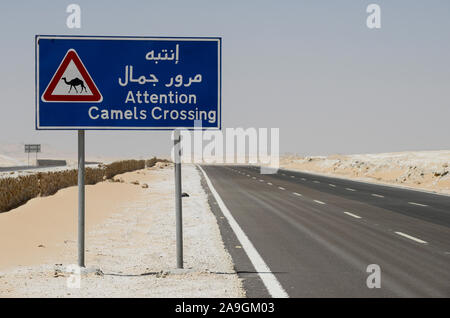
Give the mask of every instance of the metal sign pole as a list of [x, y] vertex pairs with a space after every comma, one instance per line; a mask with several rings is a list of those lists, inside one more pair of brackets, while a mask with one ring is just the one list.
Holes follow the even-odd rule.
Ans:
[[181, 168], [181, 152], [180, 139], [181, 139], [179, 130], [174, 130], [174, 153], [175, 183], [175, 195], [176, 217], [176, 236], [177, 258], [177, 268], [183, 268], [183, 248], [182, 225], [182, 199]]
[[78, 130], [78, 263], [79, 267], [85, 267], [85, 130]]

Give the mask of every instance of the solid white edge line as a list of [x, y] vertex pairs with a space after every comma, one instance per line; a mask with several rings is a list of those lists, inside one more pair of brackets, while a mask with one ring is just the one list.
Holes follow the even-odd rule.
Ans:
[[394, 232], [397, 234], [404, 237], [417, 242], [422, 244], [426, 244], [427, 242], [417, 238], [409, 235], [402, 232]]
[[264, 261], [245, 233], [238, 224], [213, 186], [209, 178], [201, 166], [197, 165], [202, 172], [206, 180], [208, 186], [224, 216], [226, 217], [228, 222], [249, 258], [268, 291], [271, 296], [275, 298], [289, 298], [289, 296], [270, 269]]
[[323, 202], [318, 200], [314, 200], [314, 202], [321, 204], [327, 204]]
[[344, 212], [344, 214], [348, 215], [355, 218], [360, 219], [361, 217], [355, 214], [348, 212]]

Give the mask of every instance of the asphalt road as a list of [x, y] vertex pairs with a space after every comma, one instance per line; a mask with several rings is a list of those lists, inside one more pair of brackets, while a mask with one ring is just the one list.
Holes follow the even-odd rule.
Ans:
[[[247, 166], [202, 166], [223, 202], [278, 281], [290, 297], [450, 297], [450, 197], [418, 191], [282, 170], [275, 174], [260, 174], [259, 168]], [[257, 275], [245, 276], [255, 270], [243, 255], [232, 230], [223, 230], [224, 225], [219, 222], [225, 242], [234, 260], [237, 271], [243, 273], [244, 282], [249, 296], [270, 296], [264, 285], [255, 281]], [[381, 288], [368, 288], [366, 282], [369, 274], [366, 267], [371, 264], [378, 264], [381, 270]]]
[[10, 167], [0, 167], [0, 172], [9, 172], [14, 171], [27, 170], [31, 170], [41, 168], [43, 167], [31, 166], [12, 166]]
[[0, 167], [0, 172], [9, 172], [27, 170], [32, 170], [49, 168], [60, 167], [64, 166], [66, 165], [58, 164], [54, 164], [56, 165], [38, 166], [16, 166], [4, 167]]

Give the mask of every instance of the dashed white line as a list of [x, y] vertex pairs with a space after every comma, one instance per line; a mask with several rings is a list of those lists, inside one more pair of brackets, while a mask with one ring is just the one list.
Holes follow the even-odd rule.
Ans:
[[351, 191], [357, 191], [355, 189], [349, 188], [345, 188], [346, 190]]
[[344, 212], [344, 214], [348, 215], [355, 218], [360, 219], [361, 217], [355, 214], [348, 212]]
[[266, 184], [270, 185], [274, 185], [272, 183], [269, 182]]
[[370, 194], [375, 197], [384, 198], [384, 196], [383, 195], [375, 194]]
[[290, 176], [291, 178], [295, 178], [295, 176]]
[[402, 232], [394, 232], [397, 234], [404, 237], [417, 242], [422, 244], [426, 244], [427, 242], [417, 238], [409, 235]]
[[263, 182], [265, 181], [261, 179], [258, 181]]
[[252, 179], [256, 179], [256, 177], [252, 177]]
[[333, 184], [329, 184], [329, 186], [334, 187], [335, 187], [337, 186]]
[[312, 182], [316, 183], [320, 183], [320, 181], [315, 180]]
[[296, 192], [293, 192], [294, 195], [298, 196], [302, 196], [303, 195]]
[[306, 181], [306, 178], [301, 178], [301, 180]]
[[281, 187], [277, 187], [281, 190], [285, 190], [285, 188]]
[[314, 200], [314, 202], [321, 204], [324, 204], [322, 205], [327, 204], [323, 202], [318, 200]]
[[413, 202], [408, 202], [409, 204], [414, 205], [425, 207], [429, 206], [424, 204]]

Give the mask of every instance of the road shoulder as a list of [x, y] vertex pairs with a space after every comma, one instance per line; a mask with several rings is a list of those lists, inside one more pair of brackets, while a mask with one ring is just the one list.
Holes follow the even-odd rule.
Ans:
[[242, 246], [233, 230], [222, 212], [207, 183], [205, 178], [198, 167], [197, 168], [201, 176], [201, 184], [207, 195], [208, 199], [208, 203], [212, 212], [216, 218], [225, 248], [233, 260], [234, 268], [239, 277], [242, 281], [243, 287], [248, 298], [266, 298], [271, 297], [265, 286]]

